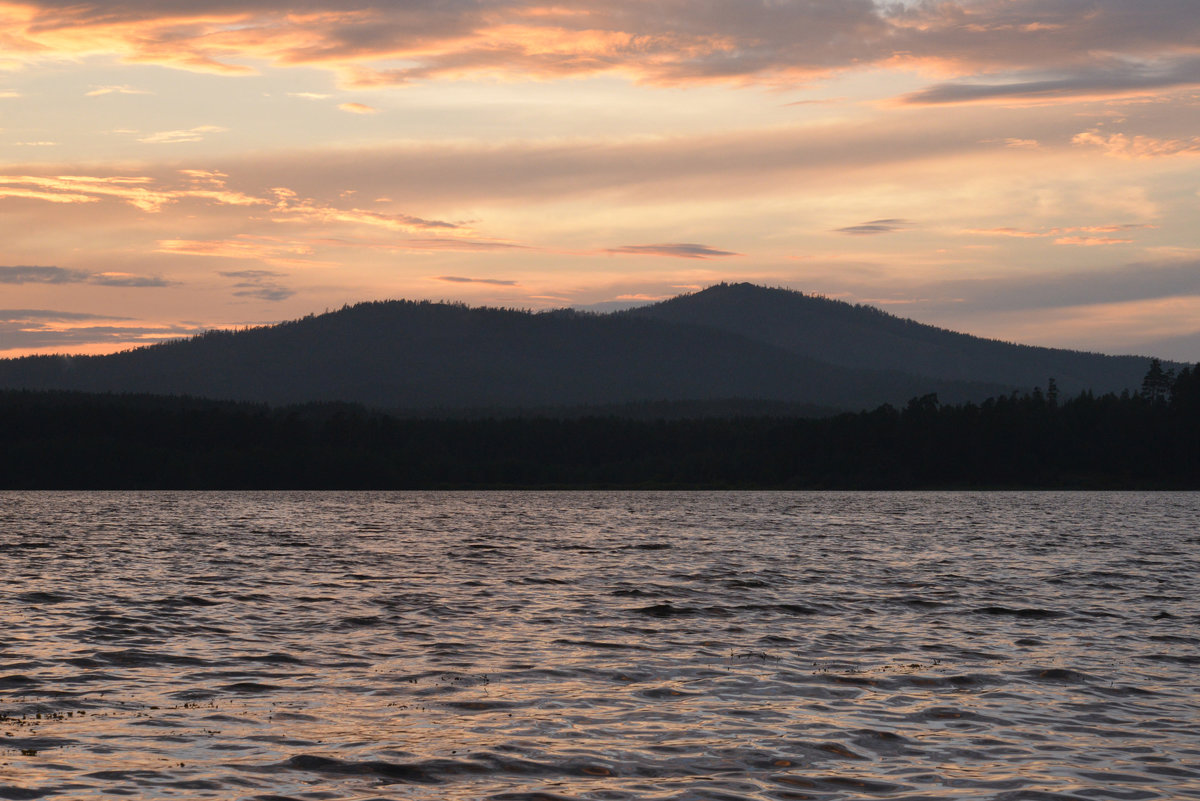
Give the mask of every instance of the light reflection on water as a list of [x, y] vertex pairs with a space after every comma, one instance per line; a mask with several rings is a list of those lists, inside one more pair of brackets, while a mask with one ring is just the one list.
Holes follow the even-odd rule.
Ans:
[[852, 798], [1139, 799], [1200, 798], [1200, 494], [545, 493], [0, 493], [0, 617], [0, 798], [439, 799], [848, 799]]

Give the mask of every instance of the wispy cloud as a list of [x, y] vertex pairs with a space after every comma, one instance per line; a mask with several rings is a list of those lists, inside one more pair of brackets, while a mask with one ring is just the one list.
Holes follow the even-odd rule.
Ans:
[[268, 208], [267, 213], [274, 222], [300, 222], [311, 226], [319, 224], [365, 226], [409, 233], [433, 233], [457, 236], [469, 233], [469, 229], [458, 223], [424, 218], [413, 215], [335, 206], [312, 198], [305, 198], [289, 188], [277, 186], [260, 195], [251, 195], [227, 187], [225, 173], [213, 170], [183, 169], [176, 172], [183, 180], [174, 184], [147, 176], [96, 176], [62, 175], [52, 176], [0, 175], [0, 198], [37, 200], [60, 204], [93, 204], [108, 200], [121, 201], [146, 212], [159, 212], [165, 207], [185, 200], [197, 200], [220, 206], [259, 206]]
[[1147, 64], [1143, 61], [1123, 60], [1113, 64], [1079, 69], [1061, 75], [998, 83], [952, 82], [937, 84], [901, 97], [904, 104], [926, 105], [1023, 100], [1054, 100], [1073, 97], [1077, 98], [1108, 97], [1143, 93], [1176, 87], [1200, 85], [1200, 58], [1183, 58], [1160, 63]]
[[17, 350], [25, 351], [64, 348], [76, 349], [82, 346], [101, 346], [107, 350], [118, 349], [123, 346], [145, 345], [198, 333], [200, 329], [195, 326], [181, 324], [167, 325], [148, 323], [129, 325], [135, 319], [109, 315], [38, 309], [0, 309], [0, 351]]
[[315, 250], [309, 244], [278, 237], [244, 236], [232, 239], [192, 240], [158, 240], [154, 251], [161, 253], [195, 256], [209, 256], [225, 258], [253, 260], [279, 266], [312, 266], [317, 263], [310, 258]]
[[129, 204], [144, 212], [158, 212], [166, 205], [188, 198], [203, 199], [219, 204], [236, 205], [270, 205], [273, 201], [248, 196], [238, 192], [224, 189], [223, 184], [218, 185], [177, 187], [165, 186], [148, 176], [16, 175], [0, 175], [0, 200], [7, 198], [32, 199], [61, 204], [96, 203], [106, 199], [115, 199]]
[[98, 314], [36, 309], [0, 309], [0, 322], [9, 323], [31, 322], [35, 321], [58, 322], [95, 321], [99, 320], [112, 321], [124, 321], [132, 318]]
[[123, 84], [121, 85], [103, 85], [95, 86], [84, 95], [91, 97], [113, 94], [134, 95], [148, 95], [153, 93], [149, 91], [135, 88], [128, 85]]
[[986, 144], [999, 144], [1006, 148], [1036, 150], [1041, 146], [1038, 140], [1034, 139], [1020, 138], [1006, 138], [1002, 139], [986, 139], [981, 141]]
[[870, 221], [851, 226], [835, 229], [835, 232], [854, 236], [877, 235], [891, 233], [913, 227], [914, 223], [905, 219], [895, 218], [884, 218]]
[[456, 276], [435, 276], [433, 280], [455, 283], [473, 283], [503, 286], [517, 286], [518, 282], [514, 280], [510, 280], [483, 278], [476, 278]]
[[0, 266], [0, 284], [87, 284], [141, 288], [156, 288], [170, 286], [175, 283], [162, 278], [115, 272], [91, 272], [54, 266]]
[[935, 285], [914, 288], [911, 293], [918, 296], [954, 297], [960, 304], [975, 309], [991, 311], [1026, 310], [1120, 303], [1178, 296], [1200, 296], [1200, 260], [1175, 260], [1162, 262], [1140, 262], [1124, 264], [1117, 267], [1070, 271], [1036, 276], [1029, 275], [948, 281]]
[[338, 108], [342, 110], [350, 113], [366, 115], [377, 113], [378, 109], [368, 105], [358, 102], [347, 102], [339, 104]]
[[968, 229], [964, 233], [979, 235], [1019, 238], [1039, 238], [1056, 237], [1055, 244], [1088, 246], [1127, 244], [1135, 241], [1131, 239], [1099, 236], [1092, 236], [1098, 234], [1107, 234], [1155, 228], [1153, 224], [1139, 223], [1109, 224], [1059, 227], [1037, 230], [1024, 230], [1011, 227], [1005, 227], [986, 229]]
[[1092, 130], [1074, 135], [1072, 144], [1097, 148], [1109, 156], [1129, 158], [1149, 158], [1200, 154], [1200, 136], [1177, 139], [1166, 139], [1140, 135], [1130, 136], [1123, 133], [1106, 134], [1097, 130]]
[[228, 128], [212, 125], [201, 125], [189, 129], [158, 132], [137, 138], [140, 142], [150, 144], [173, 144], [203, 141], [208, 134], [228, 132]]
[[384, 239], [333, 237], [319, 237], [308, 240], [311, 245], [339, 249], [361, 249], [385, 252], [458, 252], [471, 253], [519, 250], [537, 250], [534, 247], [507, 241], [464, 238], [453, 236], [445, 237], [415, 237], [402, 239], [388, 238]]
[[1019, 238], [1037, 238], [1049, 235], [1043, 232], [1028, 231], [1019, 229], [1012, 227], [998, 227], [987, 229], [966, 229], [964, 233], [977, 235]]
[[314, 200], [301, 198], [292, 190], [277, 186], [272, 191], [275, 196], [273, 215], [279, 221], [303, 222], [310, 225], [316, 223], [342, 223], [362, 225], [406, 232], [466, 232], [465, 227], [457, 223], [423, 218], [412, 215], [380, 212], [356, 208], [340, 208], [320, 203]]
[[41, 283], [52, 284], [75, 283], [82, 283], [87, 281], [91, 274], [83, 271], [66, 269], [53, 266], [0, 266], [0, 283], [13, 284]]
[[246, 297], [273, 302], [282, 301], [296, 294], [295, 291], [281, 284], [277, 279], [287, 274], [266, 270], [245, 270], [222, 272], [218, 273], [223, 277], [235, 279], [233, 296]]
[[463, 252], [477, 252], [519, 250], [534, 250], [530, 246], [504, 241], [449, 238], [412, 238], [382, 245], [381, 249], [435, 252], [440, 251]]
[[659, 256], [694, 259], [704, 259], [736, 256], [743, 255], [735, 252], [720, 250], [704, 244], [688, 243], [662, 243], [658, 244], [630, 245], [604, 249], [604, 253], [619, 255], [640, 255]]
[[1082, 246], [1088, 247], [1093, 246], [1102, 246], [1131, 243], [1135, 240], [1129, 239], [1106, 237], [1064, 236], [1054, 240], [1054, 244]]

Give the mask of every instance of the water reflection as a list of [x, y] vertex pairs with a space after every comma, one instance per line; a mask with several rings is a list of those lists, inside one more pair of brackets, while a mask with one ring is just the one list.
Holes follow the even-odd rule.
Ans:
[[43, 494], [0, 495], [0, 566], [6, 579], [0, 652], [0, 798], [424, 798], [437, 799], [1117, 798], [1200, 798], [1197, 682], [1200, 606], [1196, 495], [693, 493], [270, 494]]

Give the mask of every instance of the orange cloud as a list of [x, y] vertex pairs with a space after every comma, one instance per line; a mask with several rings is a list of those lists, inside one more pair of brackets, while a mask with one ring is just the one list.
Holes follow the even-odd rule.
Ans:
[[482, 239], [425, 237], [383, 241], [359, 241], [326, 238], [313, 240], [314, 244], [319, 244], [340, 248], [363, 249], [390, 252], [476, 252], [522, 250], [535, 250], [528, 246], [502, 240], [488, 240]]
[[0, 175], [0, 198], [31, 198], [56, 203], [93, 203], [105, 198], [114, 198], [128, 203], [144, 211], [154, 212], [173, 199], [169, 194], [149, 187], [153, 179], [144, 177], [122, 176], [104, 177], [82, 176], [24, 176]]
[[999, 227], [1001, 228], [983, 229], [967, 229], [965, 233], [982, 235], [1012, 237], [1017, 238], [1039, 238], [1047, 234], [1036, 232], [1026, 231], [1010, 227]]
[[1040, 231], [1032, 231], [1006, 227], [987, 229], [967, 229], [965, 233], [982, 235], [1027, 238], [1060, 237], [1054, 241], [1057, 244], [1087, 245], [1124, 244], [1134, 240], [1097, 237], [1071, 236], [1065, 235], [1080, 233], [1086, 234], [1107, 233], [1153, 228], [1151, 224], [1126, 223], [1083, 226], [1057, 227]]
[[1067, 236], [1055, 239], [1053, 243], [1064, 245], [1091, 246], [1097, 246], [1132, 243], [1135, 240], [1104, 237], [1095, 237]]
[[234, 239], [214, 240], [159, 240], [156, 244], [155, 252], [181, 255], [212, 256], [224, 258], [253, 260], [280, 266], [315, 266], [323, 263], [304, 258], [313, 254], [313, 248], [307, 244], [266, 237], [243, 236]]
[[338, 208], [310, 198], [301, 198], [292, 190], [282, 187], [272, 188], [269, 197], [255, 196], [227, 188], [225, 174], [217, 171], [197, 169], [177, 170], [186, 182], [186, 186], [165, 185], [148, 176], [52, 176], [0, 175], [0, 199], [29, 199], [62, 204], [96, 203], [111, 199], [126, 203], [144, 212], [157, 213], [167, 206], [186, 200], [200, 200], [221, 206], [266, 207], [271, 220], [278, 222], [301, 222], [307, 224], [339, 224], [371, 227], [409, 233], [435, 233], [446, 236], [469, 235], [469, 229], [460, 224], [403, 214], [392, 214], [355, 208]]
[[273, 218], [282, 222], [325, 223], [342, 223], [384, 228], [389, 230], [407, 232], [423, 232], [433, 230], [448, 232], [466, 232], [465, 228], [459, 224], [435, 220], [429, 220], [410, 215], [385, 213], [355, 208], [343, 209], [321, 204], [311, 199], [297, 199], [296, 194], [287, 188], [275, 188], [276, 201], [274, 205]]
[[340, 103], [338, 108], [344, 111], [357, 114], [375, 114], [378, 110], [371, 106], [362, 103], [354, 102]]
[[[127, 203], [145, 212], [158, 212], [166, 205], [188, 198], [205, 199], [218, 204], [244, 206], [253, 205], [269, 205], [270, 201], [225, 189], [222, 182], [213, 183], [211, 176], [217, 174], [205, 174], [210, 176], [207, 188], [175, 188], [155, 186], [153, 178], [142, 176], [31, 176], [0, 175], [0, 198], [29, 198], [55, 203], [94, 203], [106, 199], [113, 199]], [[184, 171], [185, 175], [194, 179], [193, 171]]]
[[93, 87], [93, 89], [85, 93], [86, 96], [92, 97], [113, 94], [141, 95], [153, 93], [146, 90], [142, 90], [131, 87], [128, 85], [103, 85]]
[[207, 134], [228, 132], [227, 128], [210, 125], [203, 125], [184, 130], [165, 131], [147, 135], [143, 137], [139, 137], [138, 141], [150, 144], [171, 144], [202, 141]]
[[1164, 139], [1138, 135], [1131, 137], [1121, 133], [1105, 135], [1095, 130], [1076, 134], [1072, 139], [1072, 144], [1099, 148], [1105, 155], [1126, 158], [1148, 158], [1200, 154], [1200, 135], [1184, 139]]

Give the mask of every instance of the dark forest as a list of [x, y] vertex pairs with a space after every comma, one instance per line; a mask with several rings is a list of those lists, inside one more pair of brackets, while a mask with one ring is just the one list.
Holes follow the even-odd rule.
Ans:
[[665, 419], [632, 415], [450, 419], [397, 417], [349, 404], [312, 404], [282, 407], [159, 396], [20, 391], [0, 392], [1, 447], [0, 486], [11, 489], [402, 489], [478, 488], [999, 489], [1200, 489], [1200, 365], [1173, 373], [1154, 360], [1138, 392], [1061, 397], [1052, 380], [1047, 388], [972, 403], [942, 404], [934, 394], [913, 399], [901, 408], [884, 405], [869, 411], [810, 418], [766, 414]]

